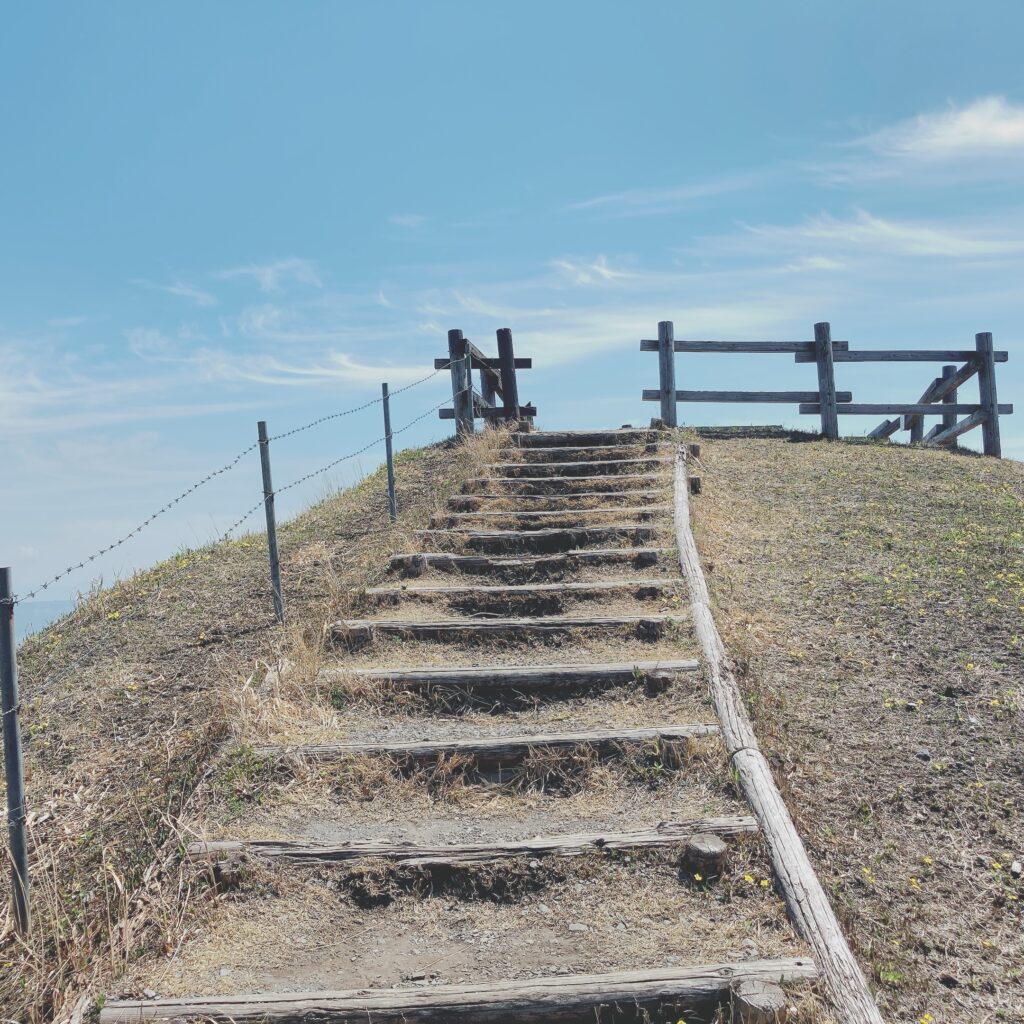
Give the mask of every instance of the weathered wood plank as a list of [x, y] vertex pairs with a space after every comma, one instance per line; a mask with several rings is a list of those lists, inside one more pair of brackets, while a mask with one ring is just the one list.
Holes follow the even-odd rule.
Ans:
[[866, 435], [873, 438], [885, 439], [890, 437], [901, 429], [902, 419], [897, 417], [893, 419], [886, 419]]
[[[962, 363], [977, 359], [977, 351], [967, 350], [868, 350], [842, 351], [836, 348], [833, 357], [835, 362], [949, 362]], [[813, 354], [799, 352], [795, 356], [796, 363], [815, 362]], [[995, 362], [1006, 362], [1009, 356], [1006, 351], [993, 352]]]
[[[722, 391], [700, 390], [676, 390], [676, 402], [742, 403], [779, 404], [784, 403], [817, 402], [820, 394], [816, 391]], [[643, 401], [659, 401], [661, 392], [651, 389], [643, 389], [642, 396]], [[852, 401], [852, 392], [842, 391], [836, 393], [836, 400], [841, 403]]]
[[504, 510], [484, 510], [442, 513], [436, 518], [454, 525], [478, 521], [515, 520], [517, 524], [524, 526], [546, 524], [558, 519], [594, 519], [602, 517], [619, 517], [634, 518], [641, 521], [648, 520], [672, 511], [670, 506], [649, 505], [643, 506], [614, 506], [581, 509], [527, 510], [520, 509]]
[[257, 856], [294, 863], [342, 863], [371, 858], [379, 858], [410, 866], [429, 867], [446, 867], [486, 863], [524, 856], [571, 858], [605, 851], [674, 846], [696, 836], [709, 835], [730, 838], [758, 832], [757, 824], [752, 817], [733, 815], [674, 822], [661, 822], [652, 827], [622, 832], [602, 832], [541, 836], [523, 840], [434, 846], [364, 840], [353, 840], [336, 844], [313, 844], [299, 841], [265, 840], [198, 842], [188, 845], [187, 854], [194, 859], [247, 852]]
[[448, 541], [468, 549], [490, 553], [517, 552], [555, 553], [568, 551], [594, 544], [604, 544], [617, 541], [635, 546], [647, 543], [655, 539], [661, 531], [657, 526], [625, 524], [553, 528], [543, 527], [528, 531], [512, 530], [479, 530], [431, 529], [414, 531], [414, 535], [428, 541]]
[[[484, 357], [482, 361], [479, 356], [473, 355], [471, 359], [472, 369], [480, 369], [482, 364], [499, 371], [501, 367], [500, 357]], [[532, 357], [515, 357], [514, 362], [516, 369], [532, 369]], [[446, 357], [436, 357], [434, 361], [434, 370], [450, 369], [450, 359]]]
[[[980, 410], [981, 406], [974, 404], [942, 405], [938, 404], [900, 403], [855, 403], [836, 407], [838, 414], [865, 415], [907, 415], [911, 414], [928, 415], [970, 415]], [[815, 414], [819, 412], [819, 405], [815, 404], [800, 404], [799, 413]], [[997, 406], [1000, 414], [1013, 414], [1013, 404], [1002, 404]]]
[[544, 637], [581, 629], [634, 629], [639, 635], [654, 637], [660, 635], [667, 626], [687, 622], [689, 616], [677, 613], [672, 615], [660, 614], [605, 616], [558, 616], [470, 619], [416, 620], [359, 619], [341, 620], [325, 627], [329, 639], [337, 643], [371, 640], [377, 636], [456, 642], [483, 639]]
[[[530, 508], [542, 505], [555, 512], [576, 511], [571, 503], [585, 501], [589, 502], [599, 497], [602, 501], [617, 503], [637, 501], [652, 502], [664, 497], [663, 491], [637, 490], [629, 491], [604, 491], [584, 493], [530, 494], [482, 493], [451, 496], [447, 502], [452, 509], [469, 511], [481, 510], [484, 502], [513, 502], [517, 507], [512, 513], [519, 511], [519, 506]], [[611, 509], [620, 506], [617, 504], [597, 507]]]
[[349, 742], [310, 744], [295, 746], [265, 746], [255, 748], [256, 756], [286, 756], [306, 760], [333, 761], [351, 757], [383, 757], [405, 764], [432, 762], [453, 756], [470, 759], [479, 766], [511, 767], [524, 761], [534, 751], [560, 752], [586, 747], [603, 757], [612, 756], [628, 747], [645, 744], [676, 743], [719, 735], [718, 726], [711, 724], [684, 724], [664, 727], [541, 735], [524, 735], [501, 737], [476, 737], [460, 740], [365, 744]]
[[170, 998], [151, 1000], [106, 1000], [99, 1016], [100, 1024], [136, 1024], [141, 1021], [199, 1019], [221, 1024], [540, 1024], [575, 1024], [600, 1017], [600, 1008], [619, 1004], [657, 1012], [659, 1006], [670, 1005], [676, 1015], [728, 1003], [733, 989], [752, 982], [785, 983], [810, 982], [817, 976], [815, 966], [809, 958], [738, 962], [592, 975], [575, 975], [458, 985], [437, 985], [399, 989], [367, 989], [339, 991], [267, 993], [244, 995]]
[[418, 575], [427, 570], [454, 571], [476, 573], [524, 570], [529, 572], [560, 571], [580, 565], [613, 564], [631, 564], [641, 567], [657, 564], [665, 549], [645, 547], [641, 548], [619, 548], [570, 551], [554, 555], [530, 556], [506, 558], [438, 552], [392, 555], [390, 566], [392, 570]]
[[393, 585], [368, 588], [362, 592], [366, 597], [387, 599], [410, 597], [414, 598], [491, 596], [584, 594], [588, 593], [599, 594], [611, 592], [624, 592], [648, 598], [664, 591], [684, 586], [681, 579], [627, 579], [617, 580], [597, 580], [589, 582], [532, 583], [521, 585]]
[[683, 572], [689, 586], [695, 628], [707, 666], [711, 695], [728, 755], [767, 842], [775, 874], [796, 927], [811, 946], [832, 999], [844, 1024], [883, 1024], [882, 1017], [870, 993], [866, 979], [843, 934], [828, 899], [817, 878], [799, 834], [759, 746], [723, 642], [712, 613], [710, 596], [691, 526], [685, 455], [681, 449], [677, 458], [675, 491], [677, 544]]
[[671, 661], [645, 661], [593, 664], [555, 664], [530, 666], [469, 668], [444, 667], [436, 668], [390, 668], [367, 670], [349, 670], [343, 666], [322, 668], [318, 677], [327, 681], [351, 677], [410, 690], [454, 689], [493, 693], [512, 692], [541, 693], [582, 688], [603, 688], [625, 685], [669, 684], [681, 674], [696, 673], [700, 664], [695, 658]]
[[536, 493], [545, 494], [571, 490], [598, 492], [608, 488], [649, 487], [668, 476], [659, 470], [659, 474], [609, 474], [605, 475], [542, 477], [538, 478], [494, 477], [470, 478], [463, 485], [466, 493], [479, 493], [481, 489], [492, 494], [509, 493]]
[[553, 431], [543, 431], [512, 434], [511, 443], [526, 448], [534, 448], [554, 446], [589, 446], [626, 445], [658, 441], [663, 439], [664, 435], [649, 429], [624, 428], [615, 430]]
[[946, 428], [941, 428], [936, 432], [930, 432], [928, 437], [923, 442], [930, 447], [937, 447], [951, 442], [961, 435], [979, 426], [983, 426], [986, 420], [986, 412], [979, 410], [970, 416], [956, 422], [953, 426]]
[[581, 461], [584, 455], [588, 461], [609, 459], [614, 461], [627, 457], [622, 453], [631, 448], [642, 448], [645, 454], [657, 454], [667, 451], [668, 446], [664, 442], [652, 441], [633, 445], [594, 445], [550, 446], [534, 448], [524, 448], [517, 446], [512, 446], [502, 449], [500, 454], [503, 461], [520, 462], [543, 461], [556, 461], [563, 457], [568, 461]]
[[[476, 402], [475, 407], [475, 415], [479, 418], [490, 420], [497, 420], [505, 418], [504, 406], [488, 407], [482, 402]], [[440, 408], [438, 412], [439, 419], [446, 420], [456, 419], [455, 410], [448, 408]], [[532, 405], [520, 406], [520, 414], [524, 417], [534, 417], [538, 414], [536, 407]]]
[[[815, 350], [814, 341], [736, 341], [714, 340], [693, 340], [675, 339], [674, 344], [675, 352], [698, 353], [740, 353], [755, 354], [792, 353], [813, 354]], [[659, 352], [658, 339], [645, 339], [640, 341], [640, 351]], [[834, 340], [833, 344], [835, 351], [846, 351], [850, 343], [845, 340]]]
[[[979, 375], [980, 410], [986, 415], [982, 424], [984, 454], [1001, 459], [1001, 446], [999, 422], [999, 415], [1005, 412], [1012, 412], [1012, 406], [1000, 406], [997, 401], [997, 387], [994, 363], [997, 353], [993, 353], [993, 341], [991, 333], [984, 332], [976, 334], [976, 346], [977, 356], [980, 362]], [[947, 406], [947, 410], [951, 412], [953, 407]]]
[[[674, 350], [674, 325], [670, 320], [658, 323], [659, 381], [659, 389], [654, 392], [655, 397], [651, 400], [660, 402], [661, 419], [666, 427], [675, 427], [677, 423], [677, 410], [678, 392], [676, 386]], [[648, 393], [645, 389], [644, 393], [645, 399]]]
[[610, 460], [588, 460], [573, 462], [558, 461], [544, 462], [520, 462], [506, 461], [484, 465], [486, 470], [493, 473], [502, 472], [506, 478], [521, 479], [544, 477], [607, 475], [616, 475], [660, 468], [664, 469], [671, 464], [671, 458], [661, 458], [653, 455], [646, 457]]

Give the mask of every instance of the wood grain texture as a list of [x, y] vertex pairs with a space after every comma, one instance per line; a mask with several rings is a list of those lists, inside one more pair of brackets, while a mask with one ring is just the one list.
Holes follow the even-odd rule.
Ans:
[[283, 840], [257, 840], [197, 842], [187, 846], [187, 854], [194, 859], [247, 853], [273, 860], [281, 860], [293, 863], [343, 863], [372, 858], [379, 858], [413, 867], [436, 868], [489, 863], [523, 856], [569, 858], [606, 851], [674, 846], [696, 836], [712, 835], [728, 838], [757, 833], [757, 822], [749, 816], [732, 815], [673, 822], [661, 822], [652, 827], [620, 832], [600, 832], [541, 836], [515, 841], [498, 841], [451, 845], [422, 845], [364, 840], [356, 840], [335, 844], [320, 844]]
[[638, 597], [651, 597], [683, 586], [683, 581], [668, 578], [654, 579], [636, 579], [628, 578], [619, 580], [602, 580], [587, 582], [534, 583], [519, 585], [387, 585], [369, 588], [362, 592], [366, 597], [388, 599], [406, 597], [484, 597], [550, 595], [605, 595], [609, 593], [631, 594]]
[[[674, 341], [675, 352], [702, 353], [740, 353], [753, 354], [798, 353], [808, 354], [812, 357], [807, 361], [814, 361], [815, 341], [738, 341], [716, 340], [690, 340], [678, 339]], [[658, 339], [643, 339], [640, 343], [640, 350], [654, 352], [659, 350]], [[836, 351], [847, 351], [849, 344], [847, 340], [833, 340], [833, 346]]]
[[522, 570], [534, 572], [560, 571], [584, 564], [632, 564], [642, 567], [656, 564], [664, 554], [664, 549], [649, 547], [615, 548], [568, 551], [554, 555], [524, 556], [513, 558], [501, 558], [478, 555], [464, 555], [441, 552], [431, 552], [394, 555], [389, 562], [392, 570], [415, 574], [428, 569], [472, 573], [500, 572], [510, 570]]
[[555, 446], [603, 446], [622, 445], [655, 442], [663, 439], [664, 435], [656, 431], [647, 429], [622, 429], [617, 430], [549, 431], [542, 431], [526, 433], [515, 433], [510, 437], [511, 444], [526, 448], [535, 448]]
[[[723, 391], [703, 390], [676, 390], [676, 401], [686, 403], [750, 403], [773, 404], [817, 402], [819, 396], [817, 391], [745, 391], [727, 390]], [[642, 401], [658, 401], [661, 393], [656, 390], [644, 389], [642, 393]], [[848, 391], [836, 392], [836, 402], [847, 403], [852, 401], [852, 393]]]
[[[977, 352], [970, 350], [870, 350], [845, 351], [834, 348], [834, 362], [949, 362], [962, 363], [977, 359]], [[795, 356], [796, 363], [815, 362], [814, 354], [799, 352]], [[1007, 351], [998, 351], [993, 353], [995, 362], [1006, 362], [1008, 358]]]
[[[838, 414], [863, 415], [909, 415], [913, 414], [924, 415], [970, 415], [980, 410], [981, 406], [976, 404], [963, 404], [951, 405], [908, 403], [854, 403], [836, 406]], [[813, 414], [819, 412], [819, 404], [800, 404], [799, 413]], [[997, 406], [999, 414], [1012, 414], [1014, 408], [1010, 403]]]
[[612, 754], [626, 747], [644, 744], [672, 743], [719, 735], [717, 725], [701, 724], [683, 724], [656, 728], [629, 729], [545, 735], [541, 734], [501, 737], [477, 737], [460, 740], [362, 744], [358, 742], [309, 744], [298, 746], [266, 746], [254, 748], [258, 756], [287, 756], [307, 760], [331, 761], [360, 756], [385, 757], [401, 763], [433, 762], [448, 756], [464, 757], [484, 766], [511, 766], [521, 763], [534, 751], [565, 751], [583, 747], [589, 748], [601, 756]]
[[621, 542], [636, 546], [654, 540], [661, 531], [656, 526], [627, 524], [607, 524], [605, 525], [565, 527], [543, 527], [528, 531], [510, 530], [471, 530], [439, 529], [415, 531], [415, 536], [426, 541], [450, 542], [474, 550], [494, 553], [503, 552], [565, 552], [589, 545], [613, 542]]
[[541, 505], [555, 512], [573, 511], [573, 503], [591, 502], [597, 497], [606, 502], [622, 503], [629, 502], [654, 502], [665, 497], [664, 492], [638, 489], [631, 491], [601, 491], [597, 496], [594, 492], [584, 493], [528, 494], [489, 494], [483, 493], [451, 496], [447, 501], [450, 508], [464, 511], [485, 510], [487, 502], [513, 502], [518, 508], [534, 509]]
[[681, 448], [677, 458], [675, 491], [677, 543], [682, 569], [690, 589], [694, 627], [704, 655], [712, 698], [727, 752], [766, 841], [777, 880], [799, 932], [811, 946], [829, 994], [845, 1024], [884, 1024], [858, 963], [849, 946], [811, 864], [805, 848], [759, 746], [724, 645], [713, 618], [711, 600], [691, 526], [685, 454]]
[[595, 1021], [599, 1007], [619, 1004], [653, 1009], [669, 1003], [678, 1013], [729, 1001], [730, 991], [746, 982], [797, 983], [814, 981], [817, 972], [811, 959], [791, 958], [589, 975], [576, 975], [459, 985], [435, 985], [415, 988], [273, 993], [208, 997], [183, 997], [149, 1000], [117, 1000], [107, 1002], [100, 1011], [99, 1024], [132, 1024], [143, 1021], [195, 1018], [223, 1024], [483, 1024], [577, 1024], [582, 1019]]
[[671, 458], [661, 458], [654, 455], [640, 458], [608, 460], [589, 460], [574, 462], [557, 461], [543, 462], [519, 462], [505, 461], [500, 463], [485, 465], [485, 469], [493, 473], [501, 473], [508, 478], [524, 478], [562, 476], [618, 475], [635, 473], [665, 467], [671, 463]]
[[928, 438], [923, 440], [927, 447], [939, 447], [952, 442], [961, 435], [979, 426], [983, 426], [987, 418], [985, 412], [979, 410], [970, 416], [956, 422], [953, 426], [930, 432]]

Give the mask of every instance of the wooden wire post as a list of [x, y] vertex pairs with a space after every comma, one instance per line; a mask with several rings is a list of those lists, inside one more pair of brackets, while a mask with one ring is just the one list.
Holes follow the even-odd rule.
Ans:
[[677, 426], [674, 335], [674, 325], [670, 320], [658, 323], [659, 381], [661, 419], [668, 428]]
[[391, 424], [390, 415], [388, 382], [383, 382], [382, 387], [382, 400], [385, 436], [389, 516], [392, 523], [397, 522], [397, 509]]
[[503, 328], [496, 331], [499, 366], [503, 403], [503, 410], [505, 421], [517, 421], [519, 417], [519, 401], [512, 335], [511, 329]]
[[[942, 419], [942, 429], [946, 430], [955, 426], [958, 418], [954, 412], [944, 412]], [[942, 399], [942, 404], [956, 406], [958, 398], [958, 389], [954, 387], [946, 393]], [[951, 365], [947, 364], [942, 367], [942, 379], [947, 380], [956, 376], [958, 368], [955, 364]], [[958, 448], [957, 438], [953, 437], [949, 444], [949, 448]]]
[[265, 421], [258, 421], [258, 435], [262, 474], [272, 592], [275, 614], [279, 622], [284, 623], [284, 605], [281, 585], [279, 556], [276, 531], [274, 496], [271, 474], [269, 447], [269, 439]]
[[27, 935], [30, 928], [29, 880], [26, 824], [27, 816], [21, 743], [14, 615], [14, 601], [12, 580], [10, 567], [0, 568], [0, 688], [2, 695], [4, 762], [7, 797], [7, 818], [12, 867], [12, 891], [15, 926], [20, 935]]
[[981, 411], [985, 417], [982, 423], [983, 445], [984, 454], [1001, 458], [1001, 448], [997, 394], [992, 333], [976, 333], [976, 350], [979, 356], [979, 390]]
[[834, 370], [833, 349], [829, 322], [822, 322], [814, 325], [815, 351], [818, 375], [820, 413], [822, 434], [829, 439], [837, 439], [839, 435], [838, 428], [838, 417]]
[[461, 435], [474, 433], [474, 398], [472, 386], [472, 377], [468, 345], [461, 330], [455, 329], [448, 332], [449, 355], [453, 394], [453, 402], [457, 434]]

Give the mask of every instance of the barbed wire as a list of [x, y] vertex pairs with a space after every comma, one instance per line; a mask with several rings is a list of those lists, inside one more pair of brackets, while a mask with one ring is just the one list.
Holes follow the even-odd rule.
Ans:
[[[51, 578], [27, 591], [16, 595], [8, 601], [0, 602], [14, 607], [22, 601], [32, 599], [52, 586], [91, 563], [123, 545], [143, 531], [156, 520], [213, 479], [231, 470], [247, 455], [259, 447], [259, 442], [254, 442], [221, 467], [212, 471], [191, 485], [144, 520], [130, 532], [58, 573]], [[280, 440], [310, 429], [322, 423], [357, 413], [384, 401], [383, 396], [347, 410], [325, 416], [306, 424], [270, 438], [268, 440]], [[394, 397], [431, 379], [449, 367], [443, 367], [395, 391], [388, 397]], [[263, 505], [262, 501], [251, 509], [228, 530], [225, 537], [243, 523]], [[316, 473], [322, 472], [369, 449], [364, 448], [350, 456], [345, 456]], [[281, 490], [295, 486], [304, 481], [296, 481]], [[470, 357], [466, 356], [450, 362], [462, 362]]]

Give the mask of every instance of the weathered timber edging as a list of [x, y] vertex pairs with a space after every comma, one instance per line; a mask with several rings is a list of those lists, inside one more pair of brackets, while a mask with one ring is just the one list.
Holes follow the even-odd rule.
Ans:
[[566, 751], [586, 746], [601, 756], [613, 754], [626, 747], [652, 743], [672, 743], [719, 735], [718, 725], [685, 724], [652, 728], [558, 734], [545, 734], [472, 738], [446, 741], [418, 741], [399, 743], [326, 743], [297, 746], [267, 746], [254, 749], [258, 756], [288, 756], [304, 760], [330, 761], [359, 756], [384, 757], [401, 762], [428, 762], [452, 755], [469, 758], [480, 764], [508, 766], [523, 762], [532, 751]]
[[518, 433], [514, 435], [512, 441], [513, 445], [524, 448], [616, 446], [651, 443], [666, 439], [666, 435], [658, 431], [647, 429], [621, 429], [623, 430], [561, 431]]
[[580, 1014], [589, 1012], [591, 1021], [596, 1007], [618, 1004], [651, 1008], [668, 1003], [681, 1013], [699, 1006], [727, 1002], [732, 991], [746, 981], [774, 984], [812, 981], [817, 975], [812, 960], [795, 958], [590, 975], [578, 975], [463, 985], [442, 985], [414, 988], [284, 993], [110, 1001], [100, 1011], [99, 1024], [131, 1024], [142, 1021], [202, 1018], [220, 1024], [432, 1024], [503, 1024], [543, 1021], [548, 1024], [580, 1020]]
[[433, 529], [414, 531], [415, 537], [430, 541], [446, 540], [469, 549], [488, 552], [528, 552], [551, 553], [568, 551], [593, 544], [621, 541], [635, 546], [652, 541], [661, 532], [656, 526], [616, 523], [593, 526], [557, 527], [541, 527], [530, 531], [512, 530]]
[[581, 594], [623, 591], [632, 592], [639, 598], [655, 597], [665, 590], [683, 587], [683, 580], [668, 579], [644, 579], [600, 580], [588, 582], [540, 583], [513, 585], [391, 585], [369, 588], [361, 592], [367, 597], [387, 599], [479, 596], [484, 597]]
[[588, 460], [622, 459], [624, 449], [642, 449], [645, 455], [656, 454], [668, 448], [657, 441], [640, 443], [635, 445], [583, 445], [524, 448], [514, 444], [503, 449], [499, 456], [502, 462], [556, 461], [561, 458], [569, 458], [574, 455], [579, 458], [570, 461], [581, 461], [584, 457]]
[[441, 513], [435, 517], [435, 527], [442, 521], [455, 525], [482, 520], [486, 523], [495, 520], [514, 520], [518, 525], [547, 524], [553, 520], [566, 519], [588, 519], [598, 517], [624, 517], [647, 521], [672, 510], [671, 506], [657, 505], [642, 505], [638, 506], [617, 506], [580, 509], [566, 508], [543, 510], [529, 510], [515, 509], [466, 511]]
[[666, 467], [671, 463], [671, 458], [650, 457], [610, 460], [594, 460], [574, 462], [559, 461], [539, 462], [518, 462], [506, 461], [485, 466], [488, 471], [503, 473], [506, 478], [524, 479], [575, 476], [593, 476], [634, 474]]
[[441, 687], [493, 692], [555, 691], [585, 686], [608, 686], [650, 683], [670, 683], [678, 674], [698, 672], [699, 662], [694, 659], [673, 661], [641, 661], [621, 663], [583, 664], [559, 664], [509, 667], [461, 668], [450, 667], [409, 669], [395, 668], [349, 671], [327, 667], [321, 670], [319, 677], [326, 680], [349, 677], [388, 684], [407, 689], [426, 689]]
[[390, 569], [416, 576], [429, 569], [444, 571], [475, 573], [499, 572], [507, 570], [521, 570], [533, 572], [561, 571], [577, 565], [632, 564], [637, 567], [647, 567], [657, 562], [667, 549], [643, 547], [617, 548], [570, 551], [549, 555], [506, 558], [438, 552], [392, 555]]
[[372, 639], [376, 635], [422, 639], [458, 641], [486, 638], [503, 638], [553, 635], [576, 629], [635, 629], [639, 635], [658, 637], [669, 624], [688, 622], [689, 615], [676, 614], [655, 614], [628, 616], [556, 616], [501, 618], [425, 620], [343, 620], [327, 626], [328, 637], [336, 642]]
[[[467, 479], [464, 484], [464, 493], [497, 494], [555, 494], [572, 491], [599, 494], [605, 489], [648, 488], [659, 482], [659, 476], [652, 473], [632, 473], [625, 474], [571, 475], [529, 478], [515, 477], [483, 477]], [[668, 484], [668, 474], [664, 474], [664, 482]]]
[[[593, 501], [598, 498], [603, 502], [629, 503], [638, 501], [653, 502], [663, 497], [662, 491], [642, 490], [638, 489], [630, 491], [604, 491], [581, 493], [529, 494], [483, 493], [455, 495], [448, 499], [449, 508], [459, 510], [470, 511], [483, 509], [483, 502], [508, 501], [518, 504], [523, 503], [532, 508], [539, 504], [555, 511], [572, 511], [571, 502]], [[511, 510], [512, 515], [517, 510]]]
[[676, 532], [681, 565], [689, 587], [694, 627], [707, 664], [712, 699], [719, 721], [725, 747], [769, 848], [775, 874], [794, 922], [812, 949], [831, 998], [840, 1012], [844, 1024], [883, 1024], [883, 1019], [871, 994], [864, 975], [849, 946], [811, 864], [805, 848], [760, 748], [713, 616], [709, 592], [690, 523], [689, 492], [684, 448], [680, 448], [676, 460], [675, 486]]
[[758, 832], [758, 826], [753, 817], [733, 815], [674, 822], [661, 822], [650, 828], [621, 832], [604, 832], [557, 835], [515, 841], [436, 846], [356, 840], [331, 845], [282, 840], [258, 840], [199, 842], [190, 844], [186, 850], [190, 858], [199, 858], [246, 853], [274, 860], [309, 864], [342, 863], [371, 858], [381, 858], [412, 867], [436, 868], [487, 863], [528, 855], [535, 857], [549, 856], [570, 858], [604, 851], [674, 846], [697, 836], [735, 837]]

